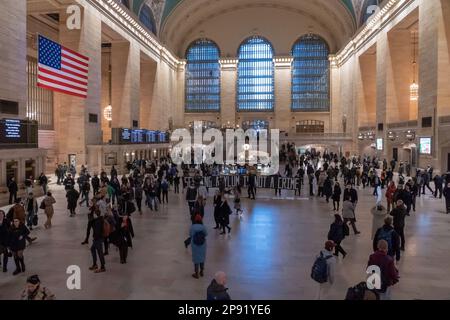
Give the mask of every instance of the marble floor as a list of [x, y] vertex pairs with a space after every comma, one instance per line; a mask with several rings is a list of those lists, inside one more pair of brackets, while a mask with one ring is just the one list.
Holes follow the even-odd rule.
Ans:
[[[216, 271], [223, 270], [228, 274], [229, 293], [233, 299], [316, 299], [319, 286], [310, 279], [310, 272], [315, 256], [322, 247], [333, 218], [332, 205], [319, 198], [304, 196], [295, 199], [290, 192], [284, 192], [281, 199], [274, 199], [272, 192], [259, 189], [257, 201], [243, 200], [245, 214], [242, 221], [235, 216], [231, 217], [232, 236], [221, 236], [213, 227], [211, 199], [208, 200], [205, 222], [209, 229], [206, 269], [205, 277], [199, 280], [191, 278], [193, 270], [190, 249], [184, 249], [183, 241], [187, 236], [190, 223], [183, 194], [169, 194], [169, 203], [156, 213], [145, 210], [143, 215], [136, 214], [132, 217], [136, 235], [133, 248], [129, 254], [128, 264], [120, 265], [118, 252], [113, 248], [107, 258], [107, 273], [94, 274], [87, 269], [92, 263], [89, 247], [80, 244], [85, 234], [87, 219], [87, 208], [80, 208], [75, 218], [69, 218], [66, 208], [65, 194], [61, 186], [51, 185], [57, 201], [53, 227], [50, 231], [43, 228], [44, 215], [40, 213], [40, 226], [31, 233], [39, 239], [25, 250], [26, 273], [13, 277], [13, 261], [9, 261], [9, 273], [0, 273], [0, 299], [17, 299], [25, 284], [26, 277], [38, 273], [43, 283], [55, 293], [58, 299], [205, 299], [206, 289]], [[450, 299], [449, 257], [450, 233], [450, 216], [444, 213], [444, 201], [435, 199], [429, 196], [419, 198], [417, 212], [407, 219], [406, 233], [407, 249], [398, 265], [401, 278], [399, 284], [393, 288], [392, 299]], [[357, 210], [358, 226], [363, 233], [358, 236], [351, 235], [342, 244], [349, 254], [345, 260], [339, 259], [336, 270], [336, 281], [327, 298], [343, 300], [347, 289], [365, 279], [365, 269], [371, 249], [371, 221], [370, 208], [376, 203], [371, 190], [359, 190], [360, 200]], [[71, 265], [78, 265], [81, 269], [81, 290], [68, 290], [66, 268]]]

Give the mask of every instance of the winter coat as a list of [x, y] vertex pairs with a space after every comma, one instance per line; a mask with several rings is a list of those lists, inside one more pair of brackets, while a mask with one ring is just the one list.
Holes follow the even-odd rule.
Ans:
[[10, 230], [10, 225], [7, 220], [6, 217], [2, 222], [0, 226], [0, 246], [7, 247], [9, 246]]
[[[205, 262], [206, 256], [206, 251], [207, 247], [206, 238], [208, 234], [207, 230], [203, 224], [193, 224], [190, 229], [190, 233], [192, 252], [192, 259], [194, 264], [200, 264]], [[203, 232], [205, 236], [205, 241], [203, 245], [198, 245], [194, 243], [194, 235], [198, 232]]]
[[387, 188], [386, 193], [386, 195], [385, 195], [388, 202], [388, 203], [392, 203], [394, 199], [394, 195], [397, 189], [395, 186], [396, 185], [391, 185]]
[[333, 222], [335, 223], [331, 224], [330, 229], [328, 235], [328, 240], [331, 240], [337, 243], [341, 242], [345, 237], [344, 232], [344, 226], [343, 222]]
[[391, 211], [390, 215], [393, 216], [393, 222], [394, 228], [403, 228], [405, 227], [405, 223], [406, 211], [404, 207], [396, 207]]
[[57, 203], [53, 196], [46, 196], [43, 201], [45, 205], [45, 207], [44, 211], [47, 216], [53, 216], [54, 212], [53, 204]]
[[385, 207], [380, 207], [383, 209], [378, 211], [378, 207], [375, 207], [371, 209], [371, 213], [373, 217], [372, 222], [372, 232], [371, 239], [373, 240], [378, 229], [382, 227], [384, 224], [384, 219], [385, 219], [387, 215], [387, 211]]
[[349, 200], [353, 203], [355, 203], [359, 200], [358, 199], [357, 191], [354, 189], [353, 188], [349, 190], [349, 189], [346, 188], [344, 191], [343, 201]]
[[332, 197], [333, 201], [337, 201], [338, 203], [340, 200], [340, 196], [341, 198], [342, 191], [340, 187], [341, 186], [335, 186], [334, 188], [333, 195]]
[[34, 214], [36, 214], [37, 213], [39, 208], [38, 205], [36, 198], [26, 198], [23, 206], [27, 213], [28, 213], [28, 206], [30, 203], [31, 200], [33, 203], [33, 209], [32, 209]]
[[381, 292], [386, 292], [387, 287], [393, 286], [395, 284], [399, 281], [398, 271], [395, 266], [393, 258], [385, 253], [378, 250], [369, 257], [368, 266], [376, 266], [380, 267], [381, 275]]
[[343, 202], [342, 215], [344, 219], [355, 219], [355, 208], [354, 204], [350, 201], [349, 202], [348, 200]]
[[191, 186], [187, 189], [186, 194], [186, 199], [188, 202], [192, 202], [196, 201], [197, 195], [197, 189], [195, 187]]
[[218, 284], [214, 278], [209, 286], [208, 285], [207, 292], [207, 300], [210, 301], [224, 301], [231, 300], [231, 299], [227, 291], [228, 289], [223, 286]]
[[329, 197], [331, 197], [331, 196], [333, 192], [331, 179], [329, 178], [327, 178], [324, 183], [323, 188], [324, 186], [324, 194]]
[[14, 252], [21, 251], [25, 249], [26, 245], [26, 238], [30, 233], [29, 229], [23, 224], [21, 223], [17, 229], [15, 226], [11, 226], [9, 237], [9, 242], [10, 250]]
[[25, 223], [25, 221], [26, 215], [25, 210], [23, 206], [19, 204], [15, 204], [11, 209], [13, 210], [13, 219], [18, 219], [21, 223]]
[[109, 238], [111, 242], [115, 245], [119, 247], [126, 245], [129, 247], [133, 247], [132, 238], [134, 238], [134, 231], [131, 219], [128, 216], [127, 222], [127, 226], [122, 226], [124, 219], [122, 216], [115, 220], [117, 221], [114, 232], [112, 232]]
[[373, 242], [373, 251], [376, 252], [377, 250], [378, 242], [380, 239], [380, 235], [382, 231], [382, 230], [392, 232], [392, 241], [391, 246], [389, 251], [389, 255], [393, 257], [396, 256], [397, 261], [401, 260], [400, 259], [401, 252], [400, 251], [400, 238], [398, 234], [397, 234], [392, 226], [383, 225], [382, 227], [378, 229], [374, 237]]
[[77, 206], [77, 201], [80, 195], [78, 191], [74, 189], [70, 189], [69, 191], [68, 189], [66, 196], [68, 205], [67, 206], [68, 209], [75, 209]]
[[219, 220], [221, 221], [222, 225], [226, 225], [225, 226], [229, 225], [229, 217], [232, 212], [232, 211], [227, 201], [223, 201], [219, 206], [218, 210]]

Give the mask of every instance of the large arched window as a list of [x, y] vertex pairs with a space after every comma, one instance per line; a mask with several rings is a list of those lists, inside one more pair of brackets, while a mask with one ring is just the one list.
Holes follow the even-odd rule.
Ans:
[[329, 58], [329, 49], [327, 44], [321, 37], [314, 35], [307, 35], [300, 38], [293, 46], [292, 53], [294, 59], [292, 70], [292, 111], [329, 111], [330, 107], [329, 71], [330, 67]]
[[139, 13], [139, 19], [145, 26], [149, 30], [154, 34], [156, 35], [156, 26], [155, 21], [152, 10], [151, 9], [147, 4], [144, 4], [141, 8], [141, 9]]
[[237, 111], [274, 111], [274, 64], [273, 60], [274, 52], [272, 45], [269, 41], [261, 37], [256, 36], [246, 39], [239, 48], [238, 55], [239, 60], [238, 67], [237, 100]]
[[119, 0], [119, 2], [129, 9], [130, 7], [130, 1], [128, 0]]
[[220, 67], [219, 62], [220, 52], [218, 47], [212, 40], [202, 39], [196, 41], [189, 46], [186, 53], [187, 64], [186, 65], [186, 80], [185, 85], [186, 89], [185, 112], [216, 112], [220, 111]]

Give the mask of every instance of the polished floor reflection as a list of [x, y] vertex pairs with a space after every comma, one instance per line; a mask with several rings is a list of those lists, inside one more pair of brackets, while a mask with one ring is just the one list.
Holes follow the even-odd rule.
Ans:
[[[183, 241], [187, 236], [190, 223], [184, 195], [169, 194], [170, 204], [165, 206], [157, 213], [146, 210], [142, 216], [136, 214], [132, 216], [136, 235], [127, 265], [120, 265], [118, 252], [113, 248], [107, 258], [107, 273], [95, 274], [87, 270], [91, 263], [90, 250], [80, 244], [85, 234], [87, 219], [87, 209], [83, 206], [75, 218], [68, 218], [63, 188], [52, 185], [57, 201], [53, 228], [47, 231], [43, 229], [44, 215], [40, 214], [40, 226], [32, 232], [39, 240], [25, 250], [26, 273], [13, 277], [13, 261], [9, 261], [9, 272], [0, 276], [0, 299], [17, 299], [25, 283], [26, 276], [38, 273], [43, 283], [56, 293], [58, 299], [205, 299], [206, 289], [215, 272], [221, 269], [228, 274], [229, 293], [233, 299], [315, 299], [318, 287], [310, 278], [310, 270], [315, 256], [321, 249], [333, 217], [332, 204], [326, 204], [324, 199], [303, 197], [295, 198], [288, 192], [282, 194], [282, 199], [274, 199], [272, 192], [260, 190], [256, 202], [244, 199], [243, 206], [245, 213], [241, 220], [235, 216], [231, 217], [231, 235], [223, 236], [213, 229], [211, 199], [208, 199], [205, 223], [209, 229], [207, 257], [205, 278], [196, 280], [191, 277], [193, 270], [190, 250], [184, 248]], [[418, 210], [407, 221], [406, 233], [407, 249], [398, 266], [401, 278], [392, 293], [392, 299], [450, 299], [450, 280], [447, 275], [450, 262], [448, 247], [450, 240], [450, 216], [444, 213], [444, 200], [437, 200], [428, 195], [418, 200]], [[339, 259], [337, 266], [336, 282], [330, 293], [330, 299], [343, 299], [348, 287], [356, 284], [365, 278], [365, 269], [371, 249], [371, 222], [370, 209], [376, 201], [371, 195], [372, 190], [359, 190], [361, 198], [357, 209], [358, 227], [363, 234], [356, 236], [352, 235], [343, 242], [343, 246], [349, 253], [345, 260]], [[67, 275], [66, 270], [69, 265], [79, 265], [82, 270], [82, 290], [69, 291], [66, 286]]]

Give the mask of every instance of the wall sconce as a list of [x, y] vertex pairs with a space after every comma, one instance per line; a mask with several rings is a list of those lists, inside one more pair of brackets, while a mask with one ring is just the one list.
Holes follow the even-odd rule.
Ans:
[[358, 138], [360, 141], [364, 140], [364, 135], [361, 133], [359, 133]]
[[388, 131], [387, 137], [389, 140], [394, 141], [396, 140], [396, 134], [394, 132], [390, 131], [389, 133]]
[[406, 133], [406, 138], [410, 141], [416, 140], [415, 139], [415, 132], [414, 132], [410, 130], [409, 129]]

